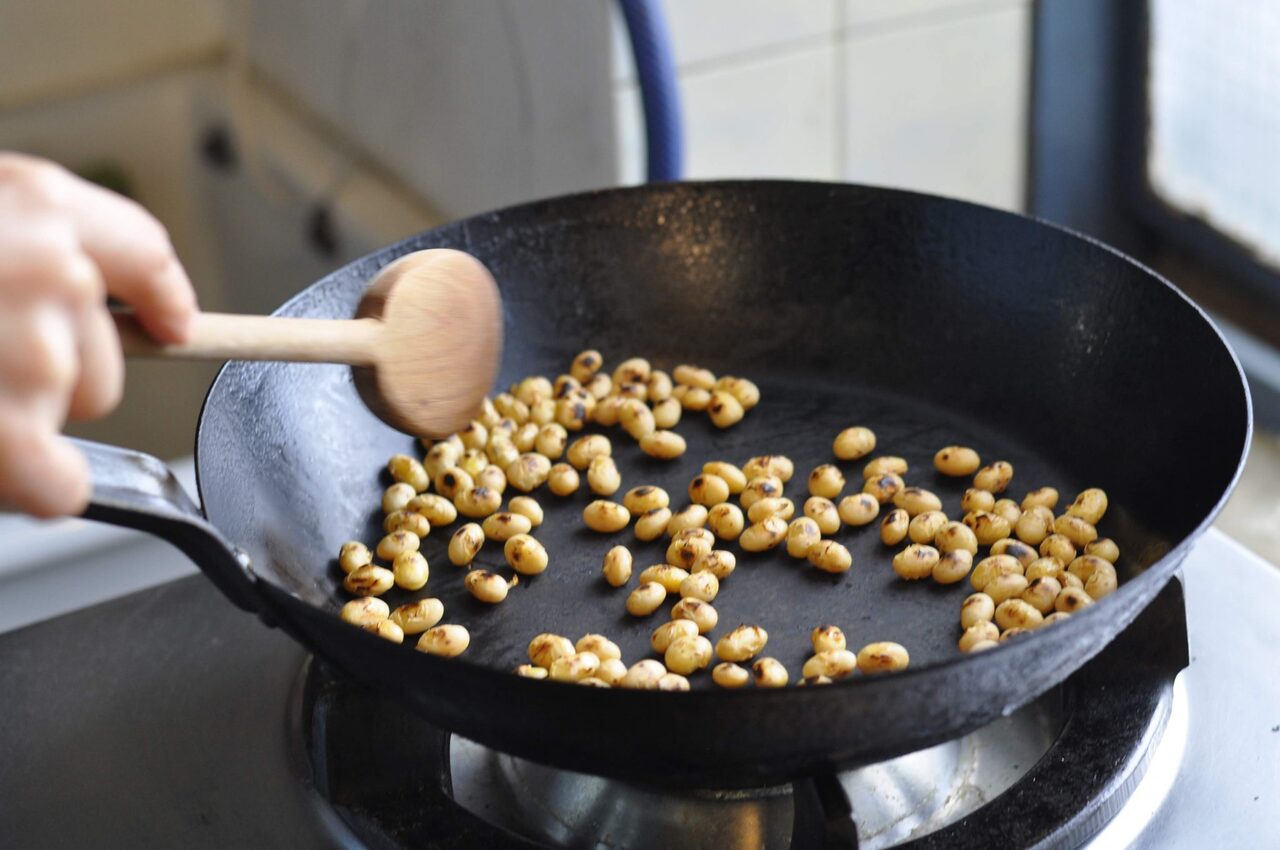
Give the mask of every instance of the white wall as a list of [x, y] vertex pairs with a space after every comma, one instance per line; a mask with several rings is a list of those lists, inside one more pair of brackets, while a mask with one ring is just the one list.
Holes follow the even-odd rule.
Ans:
[[91, 88], [101, 88], [219, 53], [223, 44], [223, 0], [6, 0], [0, 4], [0, 110], [38, 103]]
[[[685, 109], [689, 178], [761, 176], [854, 181], [931, 191], [1017, 210], [1023, 206], [1026, 120], [1030, 66], [1030, 0], [667, 0], [665, 8], [673, 35]], [[644, 154], [637, 91], [624, 34], [615, 15], [613, 76], [621, 177], [626, 183], [641, 180]]]

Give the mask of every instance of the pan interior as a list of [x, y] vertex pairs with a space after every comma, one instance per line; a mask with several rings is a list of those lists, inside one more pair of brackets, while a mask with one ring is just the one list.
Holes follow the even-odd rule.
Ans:
[[[1207, 322], [1178, 293], [1108, 250], [1023, 218], [956, 202], [884, 190], [811, 184], [763, 183], [659, 187], [560, 199], [483, 216], [423, 234], [342, 269], [281, 309], [285, 315], [347, 317], [376, 269], [407, 251], [439, 246], [470, 250], [493, 270], [504, 297], [506, 340], [500, 387], [529, 374], [557, 375], [580, 348], [597, 347], [610, 363], [641, 354], [666, 369], [686, 360], [757, 381], [764, 399], [736, 428], [721, 432], [690, 411], [678, 427], [690, 449], [678, 463], [648, 460], [619, 428], [610, 430], [625, 487], [657, 483], [682, 506], [688, 481], [706, 459], [740, 463], [755, 453], [787, 453], [798, 471], [786, 494], [801, 506], [809, 469], [832, 459], [831, 440], [841, 428], [862, 423], [878, 432], [877, 453], [901, 454], [912, 465], [906, 481], [935, 490], [954, 519], [965, 482], [935, 476], [930, 459], [946, 443], [964, 443], [1015, 466], [1011, 496], [1051, 484], [1068, 500], [1082, 486], [1102, 486], [1113, 498], [1100, 530], [1122, 546], [1122, 585], [1196, 528], [1232, 481], [1247, 434], [1247, 408], [1235, 363]], [[346, 600], [333, 556], [346, 538], [376, 542], [386, 457], [415, 447], [362, 408], [345, 368], [286, 364], [231, 364], [216, 382], [201, 423], [199, 469], [206, 509], [214, 521], [249, 552], [260, 574], [314, 604], [335, 610]], [[798, 674], [812, 626], [831, 621], [844, 628], [852, 645], [891, 639], [909, 648], [914, 666], [957, 656], [958, 606], [971, 587], [897, 580], [874, 526], [836, 534], [853, 552], [854, 568], [844, 576], [827, 576], [778, 552], [740, 558], [715, 603], [723, 630], [743, 621], [762, 624], [771, 634], [768, 651]], [[565, 500], [537, 492], [548, 518], [537, 534], [552, 555], [546, 575], [520, 581], [505, 603], [491, 608], [471, 599], [443, 553], [452, 527], [436, 530], [423, 545], [433, 573], [424, 593], [444, 600], [447, 621], [464, 623], [473, 635], [464, 662], [507, 669], [524, 660], [525, 644], [537, 632], [606, 633], [631, 661], [647, 655], [649, 633], [667, 613], [636, 621], [624, 613], [625, 591], [609, 589], [598, 575], [602, 556], [616, 542], [632, 547], [637, 569], [663, 560], [663, 546], [589, 532], [580, 521], [585, 491]], [[499, 546], [489, 543], [478, 563], [501, 569]], [[843, 464], [851, 492], [860, 483], [860, 464]], [[395, 590], [386, 597], [393, 606], [410, 596]]]

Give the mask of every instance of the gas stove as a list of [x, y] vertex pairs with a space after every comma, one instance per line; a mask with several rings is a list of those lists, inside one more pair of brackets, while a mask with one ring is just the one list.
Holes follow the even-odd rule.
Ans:
[[[1212, 530], [1187, 557], [1182, 574], [1117, 641], [1063, 685], [990, 726], [939, 746], [840, 774], [767, 789], [691, 791], [632, 785], [530, 763], [431, 728], [405, 710], [309, 658], [299, 646], [230, 606], [203, 577], [188, 578], [0, 635], [0, 844], [6, 847], [628, 847], [793, 847], [838, 842], [867, 848], [1060, 847], [1280, 847], [1274, 814], [1280, 798], [1280, 572]], [[602, 720], [583, 729], [583, 735], [626, 734]]]

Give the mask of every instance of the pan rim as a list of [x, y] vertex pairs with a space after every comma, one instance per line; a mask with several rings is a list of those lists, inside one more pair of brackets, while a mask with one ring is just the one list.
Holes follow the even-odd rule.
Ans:
[[[1237, 487], [1253, 438], [1253, 402], [1240, 360], [1208, 313], [1166, 277], [1114, 247], [1071, 228], [1035, 216], [1004, 210], [962, 199], [904, 189], [845, 182], [777, 179], [733, 179], [680, 181], [603, 188], [539, 198], [467, 216], [412, 235], [338, 267], [289, 298], [270, 314], [274, 316], [290, 315], [338, 277], [346, 276], [365, 264], [373, 271], [412, 249], [424, 236], [451, 228], [459, 228], [468, 246], [470, 242], [469, 225], [502, 215], [534, 212], [541, 208], [603, 197], [689, 191], [720, 191], [769, 186], [820, 188], [832, 191], [853, 191], [956, 205], [1038, 224], [1064, 235], [1077, 238], [1140, 271], [1169, 290], [1208, 327], [1233, 364], [1244, 403], [1244, 424], [1239, 454], [1230, 477], [1216, 501], [1197, 524], [1161, 556], [1103, 600], [1056, 626], [1059, 634], [1080, 632], [1119, 606], [1106, 599], [1131, 599], [1145, 594], [1146, 600], [1130, 614], [1136, 616], [1170, 579], [1189, 550], [1215, 520]], [[904, 683], [948, 668], [977, 670], [977, 665], [998, 665], [1012, 653], [1035, 652], [1035, 640], [1017, 640], [997, 647], [995, 651], [955, 656], [908, 668], [891, 676], [859, 674], [816, 688], [745, 689], [701, 689], [681, 694], [684, 700], [728, 700], [817, 699], [825, 692], [842, 693], [846, 688], [869, 688], [890, 680]], [[571, 686], [567, 683], [534, 680], [513, 686], [510, 680], [522, 679], [508, 671], [463, 657], [443, 658], [414, 652], [424, 670], [442, 664], [463, 665], [470, 675], [516, 687]], [[194, 454], [197, 489], [203, 514], [216, 526], [205, 510], [201, 449], [206, 425], [206, 412], [220, 385], [245, 364], [227, 363], [220, 368], [206, 393], [197, 422]], [[623, 689], [576, 688], [580, 699], [622, 699], [606, 693]], [[265, 576], [255, 576], [301, 606], [318, 608]], [[660, 694], [639, 699], [670, 699], [670, 692]], [[267, 604], [267, 594], [256, 586], [253, 591]], [[386, 644], [372, 635], [367, 635], [368, 640]], [[626, 690], [632, 695], [645, 692]]]

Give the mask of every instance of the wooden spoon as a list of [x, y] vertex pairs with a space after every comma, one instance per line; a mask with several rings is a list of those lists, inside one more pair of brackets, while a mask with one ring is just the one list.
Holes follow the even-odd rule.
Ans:
[[158, 345], [127, 311], [114, 314], [125, 353], [130, 356], [204, 360], [268, 360], [351, 364], [357, 388], [366, 405], [388, 425], [415, 436], [440, 438], [463, 428], [475, 415], [496, 374], [501, 352], [502, 319], [500, 294], [492, 277], [481, 262], [460, 250], [432, 249], [409, 254], [384, 267], [371, 281], [352, 320], [338, 320], [199, 313], [194, 320], [187, 343], [179, 345]]

